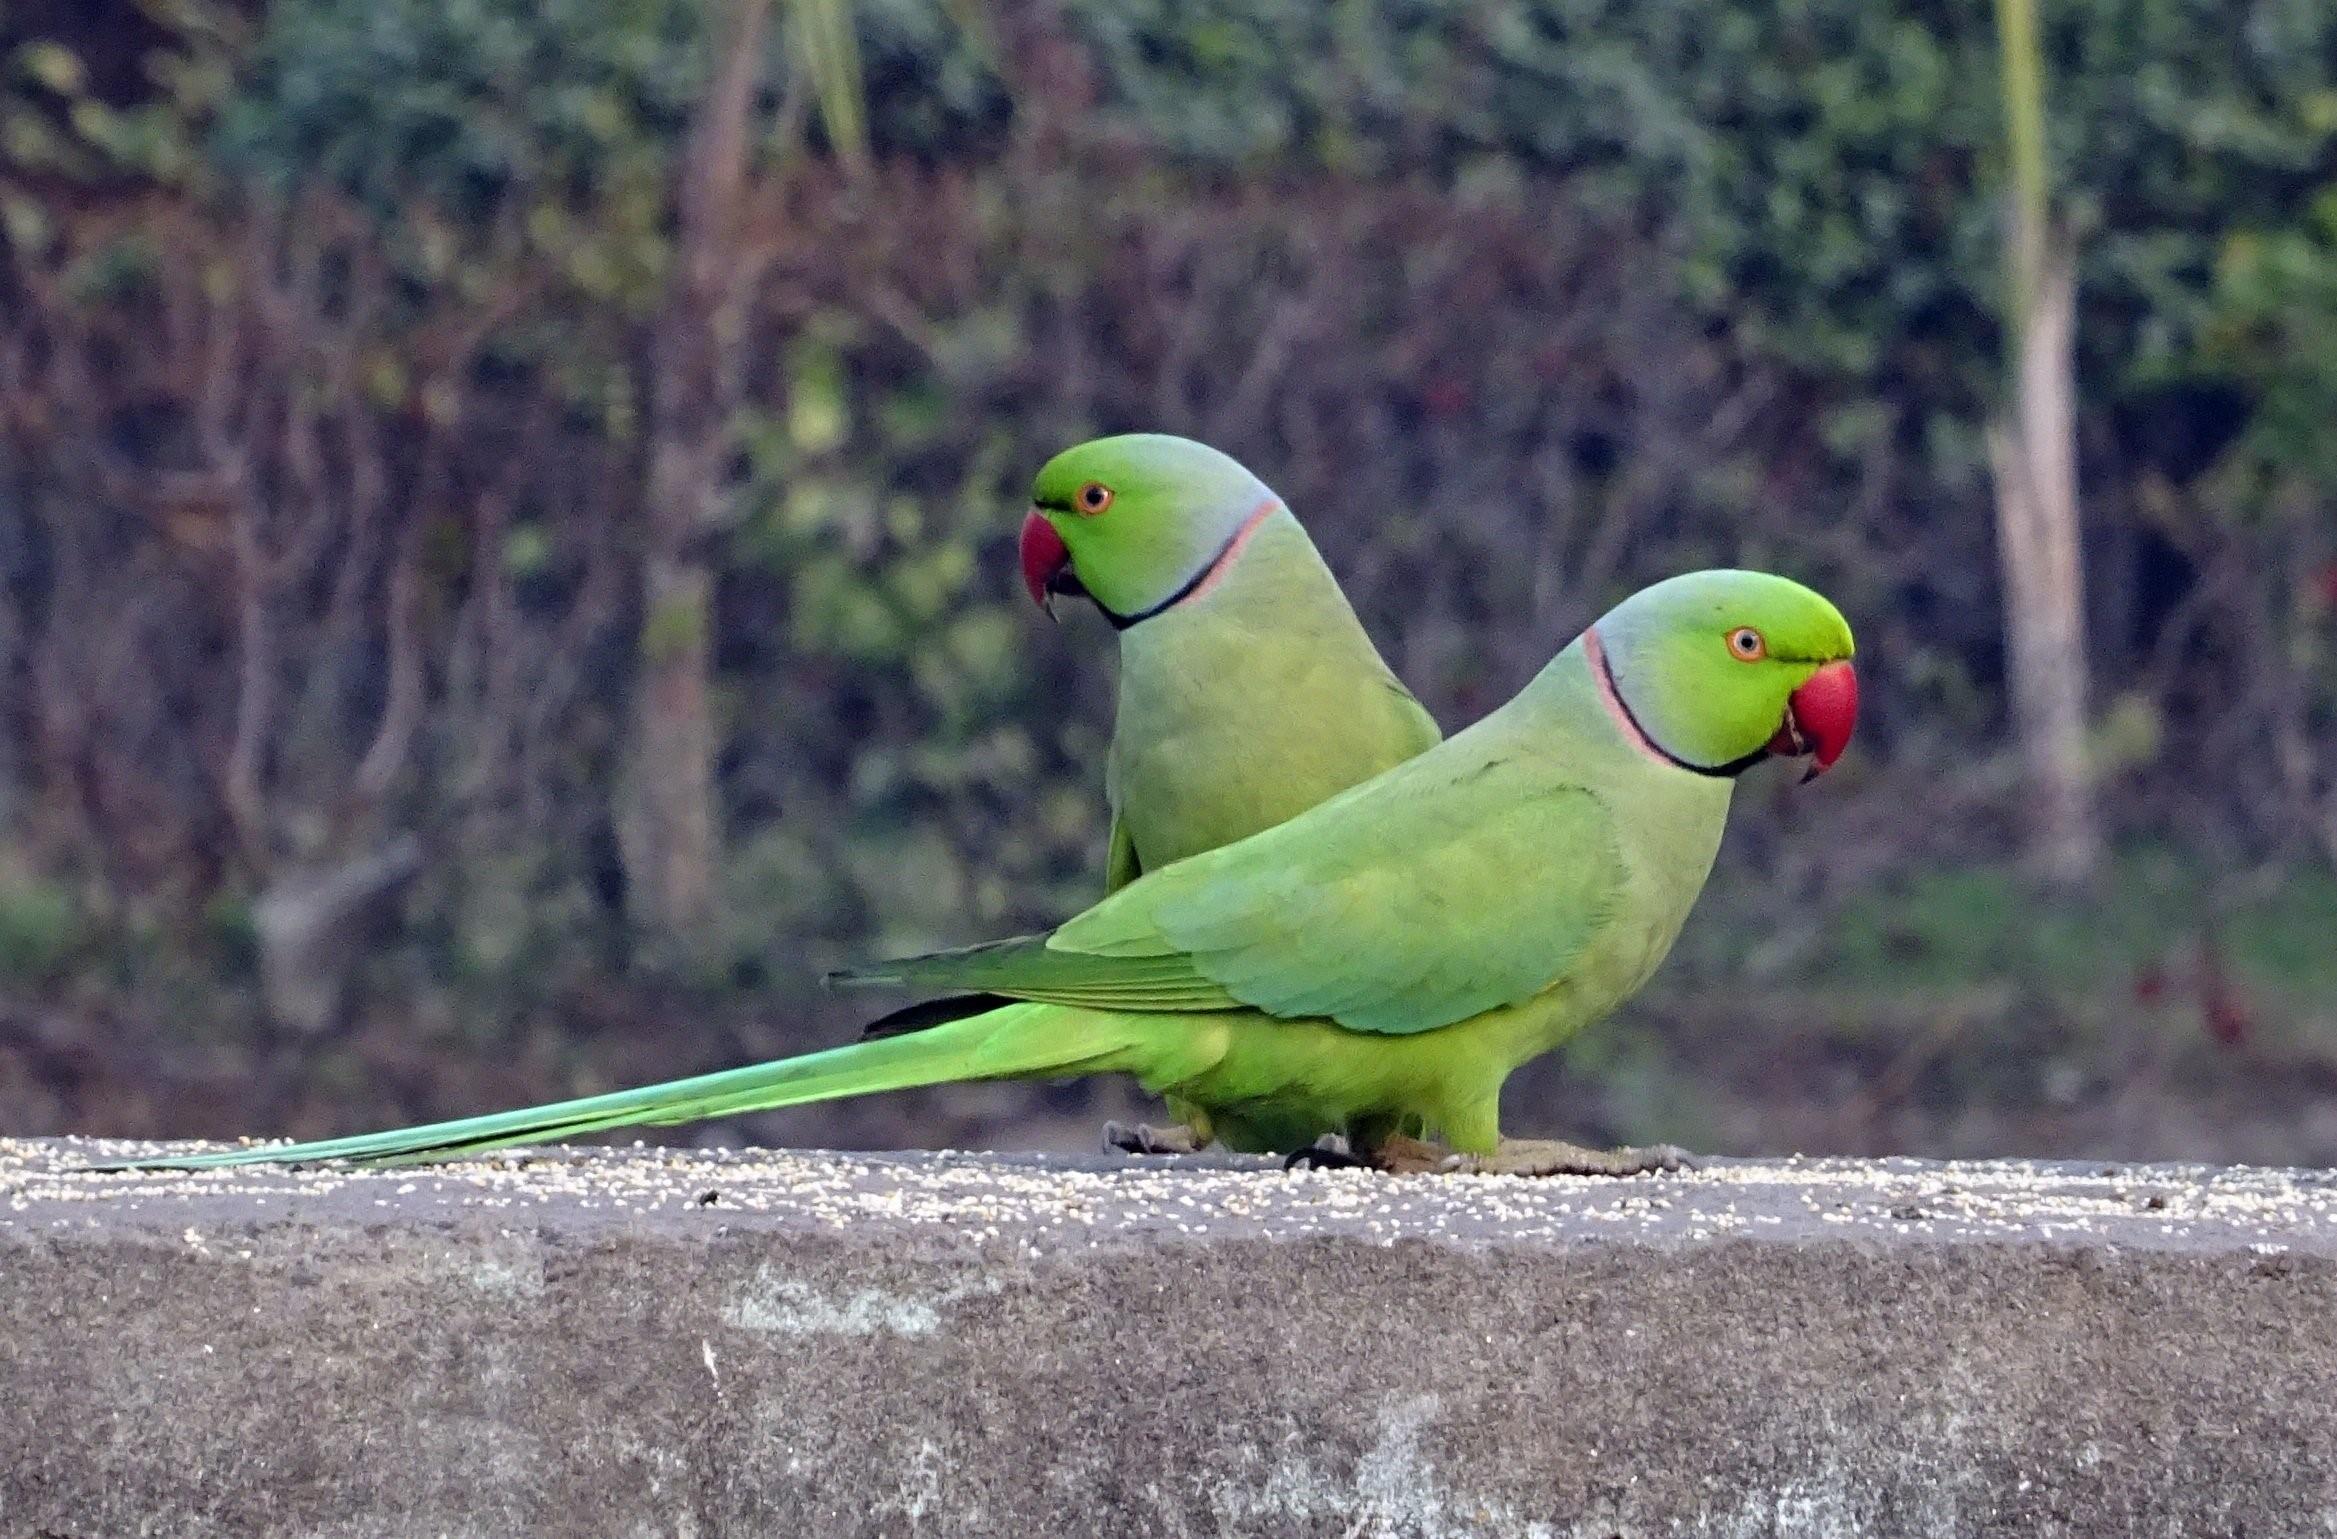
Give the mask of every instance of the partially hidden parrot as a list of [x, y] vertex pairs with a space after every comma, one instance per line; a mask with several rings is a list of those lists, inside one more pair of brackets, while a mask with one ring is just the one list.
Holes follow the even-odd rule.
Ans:
[[1112, 818], [1105, 890], [1117, 890], [1140, 874], [1270, 828], [1438, 743], [1440, 728], [1382, 659], [1308, 535], [1282, 501], [1243, 465], [1209, 446], [1169, 435], [1135, 434], [1095, 440], [1062, 452], [1040, 469], [1019, 542], [1023, 575], [1034, 599], [1047, 607], [1057, 593], [1086, 596], [1120, 634], [1120, 679], [1106, 783]]
[[[1138, 875], [1269, 828], [1439, 742], [1440, 727], [1385, 663], [1309, 536], [1281, 499], [1241, 463], [1203, 443], [1164, 434], [1130, 434], [1089, 441], [1059, 453], [1039, 470], [1018, 543], [1022, 572], [1033, 599], [1051, 613], [1058, 594], [1087, 597], [1119, 635], [1119, 688], [1105, 781], [1111, 816], [1104, 890], [1117, 891]], [[1133, 1153], [1186, 1153], [1206, 1142], [1183, 1102], [1170, 1096], [1178, 1126], [1105, 1126], [1106, 1145]], [[929, 1025], [1002, 1003], [996, 995], [965, 995], [913, 1005], [871, 1026], [875, 1036]]]
[[983, 990], [1015, 1001], [943, 1023], [784, 1060], [633, 1090], [391, 1132], [132, 1164], [178, 1168], [309, 1160], [408, 1161], [952, 1081], [1125, 1073], [1208, 1119], [1204, 1131], [1240, 1151], [1302, 1151], [1326, 1129], [1343, 1135], [1356, 1158], [1387, 1170], [1620, 1173], [1673, 1166], [1676, 1150], [1608, 1150], [1498, 1137], [1498, 1097], [1506, 1077], [1636, 993], [1668, 952], [1711, 869], [1736, 777], [1772, 755], [1811, 756], [1810, 777], [1837, 762], [1856, 722], [1850, 627], [1826, 598], [1781, 576], [1708, 570], [1663, 581], [1624, 600], [1573, 641], [1510, 702], [1454, 737], [1265, 831], [1149, 871], [1053, 931], [853, 970], [840, 981]]

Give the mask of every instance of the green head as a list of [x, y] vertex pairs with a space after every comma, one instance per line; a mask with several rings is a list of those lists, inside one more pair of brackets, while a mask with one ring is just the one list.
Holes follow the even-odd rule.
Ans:
[[1264, 483], [1231, 457], [1198, 442], [1166, 435], [1132, 434], [1090, 441], [1062, 452], [1039, 470], [1021, 537], [1022, 570], [1035, 600], [1045, 607], [1054, 593], [1084, 593], [1122, 627], [1166, 607], [1203, 582], [1262, 515], [1281, 504]]
[[1586, 659], [1626, 734], [1651, 754], [1703, 774], [1734, 775], [1771, 754], [1812, 755], [1811, 778], [1831, 766], [1845, 748], [1855, 724], [1858, 684], [1849, 662], [1855, 648], [1848, 624], [1833, 604], [1813, 590], [1782, 577], [1751, 571], [1709, 569], [1672, 578], [1637, 592], [1603, 616], [1583, 636]]

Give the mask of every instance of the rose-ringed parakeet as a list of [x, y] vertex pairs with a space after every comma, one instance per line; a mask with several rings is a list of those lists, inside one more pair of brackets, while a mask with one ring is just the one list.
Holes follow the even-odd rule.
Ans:
[[[1305, 531], [1278, 496], [1238, 461], [1206, 445], [1167, 434], [1132, 434], [1089, 441], [1054, 456], [1038, 473], [1020, 539], [1021, 570], [1034, 600], [1051, 611], [1057, 594], [1088, 597], [1119, 634], [1119, 689], [1105, 779], [1111, 815], [1105, 891], [1115, 891], [1142, 873], [1267, 829], [1433, 745], [1442, 736], [1435, 721], [1386, 665]], [[1107, 1124], [1106, 1144], [1132, 1152], [1182, 1152], [1206, 1141], [1190, 1123], [1164, 1129]], [[911, 1006], [869, 1028], [876, 1036], [969, 1014], [1001, 1002], [994, 996], [968, 995]], [[1170, 1110], [1183, 1119], [1190, 1110], [1172, 1096]]]
[[1241, 464], [1207, 445], [1167, 435], [1133, 434], [1092, 441], [1062, 452], [1039, 471], [1021, 537], [1022, 572], [1035, 600], [1047, 606], [1055, 594], [1084, 594], [1120, 634], [1120, 683], [1106, 779], [1113, 820], [1107, 867], [1107, 892], [1148, 871], [1267, 829], [1431, 746], [1441, 738], [1437, 724], [1385, 664], [1304, 529], [1277, 496]]
[[785, 1060], [628, 1091], [394, 1132], [148, 1163], [198, 1167], [261, 1161], [422, 1159], [638, 1125], [664, 1125], [953, 1080], [1125, 1073], [1207, 1115], [1211, 1132], [1237, 1150], [1293, 1150], [1333, 1128], [1365, 1159], [1389, 1169], [1622, 1172], [1669, 1163], [1659, 1151], [1596, 1151], [1498, 1138], [1497, 1101], [1505, 1077], [1633, 995], [1670, 949], [1716, 855], [1735, 777], [1771, 755], [1811, 755], [1813, 776], [1842, 753], [1857, 713], [1850, 630], [1836, 608], [1810, 589], [1768, 574], [1716, 570], [1669, 579], [1626, 599], [1570, 644], [1509, 703], [1449, 740], [1268, 830], [1147, 873], [1052, 932], [860, 969], [850, 979], [983, 989], [1018, 1001], [942, 1024]]

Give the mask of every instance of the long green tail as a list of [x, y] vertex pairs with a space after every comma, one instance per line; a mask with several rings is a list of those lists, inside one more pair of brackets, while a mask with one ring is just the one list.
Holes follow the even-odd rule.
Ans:
[[420, 1162], [517, 1145], [551, 1142], [615, 1128], [676, 1124], [865, 1094], [965, 1080], [1056, 1076], [1134, 1066], [1122, 1061], [1135, 1042], [1128, 1019], [1045, 1005], [1015, 1004], [924, 1030], [869, 1040], [782, 1060], [629, 1090], [399, 1130], [287, 1145], [261, 1146], [211, 1154], [111, 1162], [90, 1167], [97, 1170], [197, 1170], [250, 1164], [337, 1161], [379, 1164]]

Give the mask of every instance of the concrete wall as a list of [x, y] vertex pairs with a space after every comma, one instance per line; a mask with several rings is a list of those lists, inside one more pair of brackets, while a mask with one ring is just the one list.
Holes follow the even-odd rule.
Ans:
[[2318, 1178], [2189, 1169], [1779, 1162], [1616, 1182], [1292, 1174], [1221, 1163], [602, 1152], [420, 1172], [96, 1177], [66, 1171], [90, 1146], [0, 1143], [0, 1539], [234, 1535], [648, 1536], [925, 1534], [1378, 1535], [2337, 1534], [2337, 1190]]

